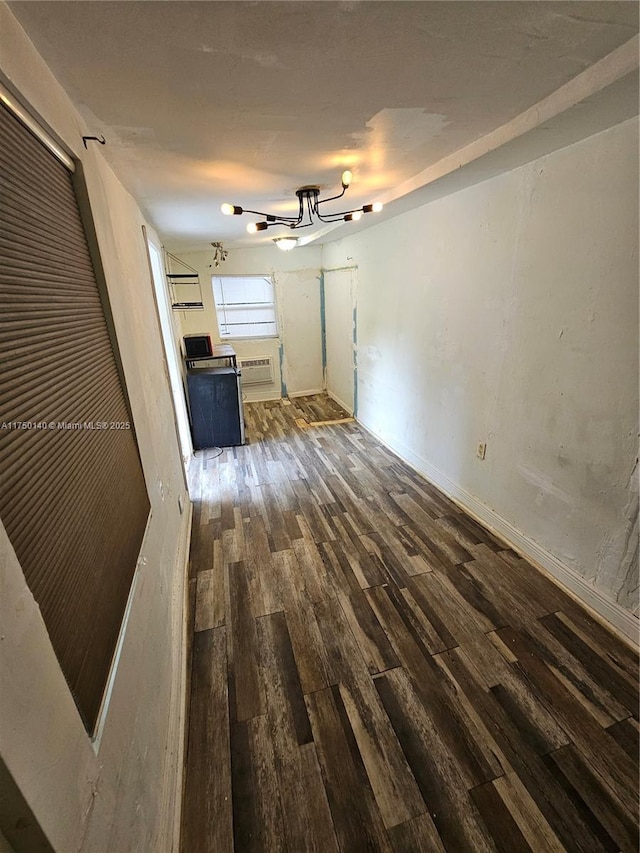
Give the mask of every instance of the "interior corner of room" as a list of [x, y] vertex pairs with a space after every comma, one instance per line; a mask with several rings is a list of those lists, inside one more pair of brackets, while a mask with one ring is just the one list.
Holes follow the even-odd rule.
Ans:
[[[191, 536], [210, 556], [212, 574], [243, 562], [227, 516], [204, 471], [219, 469], [209, 441], [196, 439], [188, 378], [218, 370], [210, 351], [190, 357], [185, 342], [194, 335], [221, 347], [238, 394], [239, 437], [217, 442], [232, 449], [246, 442], [243, 406], [279, 406], [318, 394], [328, 395], [348, 421], [478, 523], [535, 566], [634, 648], [638, 642], [638, 355], [638, 9], [628, 2], [375, 4], [225, 3], [0, 2], [0, 142], [0, 166], [23, 191], [0, 197], [0, 298], [6, 294], [0, 352], [6, 360], [0, 384], [0, 494], [4, 510], [0, 530], [0, 850], [179, 852], [193, 616], [197, 579], [189, 575]], [[299, 233], [286, 219], [247, 235], [254, 208], [268, 217], [295, 215], [296, 192], [308, 185], [346, 213], [340, 221], [317, 221]], [[271, 288], [252, 305], [254, 319], [224, 320], [215, 282], [263, 277]], [[56, 583], [41, 569], [65, 550], [55, 527], [64, 516], [89, 543], [67, 551], [79, 565], [101, 554], [101, 581], [66, 566]], [[321, 74], [303, 48], [312, 32], [331, 32], [329, 57]], [[20, 196], [28, 209], [49, 211], [49, 236], [41, 237], [13, 202]], [[55, 227], [59, 189], [66, 191], [80, 230]], [[77, 483], [91, 496], [91, 456], [100, 443], [100, 495], [80, 499]], [[65, 394], [73, 385], [88, 414], [78, 415]], [[297, 236], [295, 248], [283, 253], [273, 240]], [[267, 519], [261, 546], [277, 551]], [[250, 213], [220, 216], [222, 201]], [[76, 432], [76, 461], [61, 469]], [[104, 620], [100, 661], [91, 656]], [[52, 175], [36, 167], [45, 148]], [[201, 513], [201, 494], [211, 497], [210, 515]], [[127, 563], [116, 582], [111, 563]], [[368, 67], [367, 45], [381, 56]], [[66, 262], [80, 244], [78, 267]], [[47, 298], [29, 303], [31, 289]]]

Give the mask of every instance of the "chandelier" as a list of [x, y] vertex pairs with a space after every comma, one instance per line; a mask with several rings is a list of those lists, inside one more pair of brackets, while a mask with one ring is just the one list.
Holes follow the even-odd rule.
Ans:
[[337, 195], [324, 199], [320, 199], [320, 187], [316, 185], [303, 186], [296, 190], [299, 205], [297, 216], [272, 215], [257, 211], [245, 209], [240, 206], [224, 203], [221, 207], [222, 213], [226, 215], [240, 215], [247, 213], [263, 218], [262, 221], [252, 222], [247, 225], [247, 232], [252, 233], [263, 231], [274, 225], [284, 225], [292, 229], [304, 228], [314, 224], [316, 220], [323, 223], [335, 223], [341, 221], [358, 221], [363, 214], [382, 211], [383, 205], [379, 202], [364, 205], [360, 208], [340, 212], [326, 213], [321, 212], [321, 205], [341, 198], [349, 187], [352, 179], [352, 173], [348, 170], [343, 172], [341, 177], [342, 191]]

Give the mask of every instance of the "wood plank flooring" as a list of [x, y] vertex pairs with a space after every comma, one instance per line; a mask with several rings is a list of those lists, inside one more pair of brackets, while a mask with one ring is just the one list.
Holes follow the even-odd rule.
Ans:
[[247, 446], [198, 453], [194, 465], [195, 509], [190, 569], [193, 625], [190, 710], [182, 838], [183, 853], [295, 853], [465, 851], [638, 851], [638, 660], [633, 652], [548, 579], [470, 518], [354, 423], [300, 429], [294, 420], [323, 421], [345, 416], [327, 396], [308, 398], [246, 405]]

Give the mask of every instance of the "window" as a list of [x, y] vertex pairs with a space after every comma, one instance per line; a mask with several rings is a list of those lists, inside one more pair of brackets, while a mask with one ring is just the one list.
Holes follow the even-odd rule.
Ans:
[[220, 339], [277, 337], [278, 333], [273, 280], [267, 276], [216, 276], [212, 278], [214, 298], [216, 305]]

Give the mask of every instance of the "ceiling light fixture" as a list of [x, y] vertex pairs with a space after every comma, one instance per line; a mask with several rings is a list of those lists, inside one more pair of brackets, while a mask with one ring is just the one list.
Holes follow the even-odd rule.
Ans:
[[285, 236], [274, 238], [273, 242], [275, 243], [277, 247], [283, 251], [290, 251], [296, 246], [297, 242], [297, 238], [293, 237]]
[[263, 221], [249, 223], [246, 230], [250, 233], [255, 233], [266, 230], [273, 225], [285, 225], [292, 229], [302, 228], [315, 224], [315, 218], [323, 223], [335, 223], [341, 221], [358, 221], [363, 214], [382, 211], [383, 206], [381, 202], [367, 204], [360, 208], [351, 210], [333, 213], [322, 213], [319, 207], [327, 202], [336, 200], [342, 197], [350, 185], [352, 178], [352, 173], [347, 170], [342, 173], [341, 179], [342, 191], [337, 195], [324, 199], [319, 198], [320, 188], [316, 185], [303, 186], [296, 190], [299, 205], [298, 216], [292, 216], [272, 215], [253, 210], [246, 210], [240, 206], [224, 203], [221, 207], [222, 213], [226, 215], [240, 215], [247, 213], [264, 218]]
[[225, 250], [222, 242], [212, 242], [211, 244], [214, 250], [213, 257], [215, 267], [219, 267], [222, 262], [226, 261], [228, 254], [228, 250]]

